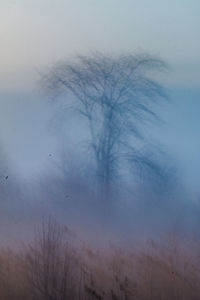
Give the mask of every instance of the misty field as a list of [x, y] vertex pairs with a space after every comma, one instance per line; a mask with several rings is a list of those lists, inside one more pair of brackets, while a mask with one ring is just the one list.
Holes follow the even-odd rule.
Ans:
[[144, 300], [188, 300], [199, 299], [200, 289], [200, 259], [199, 254], [200, 247], [197, 241], [172, 234], [167, 235], [159, 242], [149, 241], [131, 249], [127, 247], [120, 248], [111, 244], [100, 247], [92, 246], [78, 239], [66, 226], [62, 226], [50, 217], [36, 230], [35, 237], [31, 243], [23, 246], [20, 250], [16, 251], [7, 248], [0, 251], [0, 299], [7, 300], [27, 300], [31, 299], [52, 300], [63, 300], [67, 299], [74, 300], [90, 299], [123, 300], [133, 299]]
[[189, 1], [107, 0], [96, 1], [92, 0], [0, 0], [0, 230], [0, 300], [200, 300], [200, 100], [200, 17], [200, 0]]

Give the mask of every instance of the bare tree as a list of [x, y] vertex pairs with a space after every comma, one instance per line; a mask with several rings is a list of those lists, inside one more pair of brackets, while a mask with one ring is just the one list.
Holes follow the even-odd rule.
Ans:
[[110, 183], [114, 177], [119, 174], [120, 164], [121, 160], [125, 158], [127, 151], [134, 153], [135, 149], [134, 142], [134, 138], [142, 140], [143, 136], [141, 126], [149, 117], [158, 118], [153, 106], [160, 99], [166, 97], [164, 89], [155, 79], [152, 71], [163, 71], [166, 67], [165, 63], [160, 59], [149, 55], [131, 55], [109, 56], [98, 53], [88, 56], [77, 56], [74, 62], [63, 62], [56, 65], [44, 79], [50, 88], [57, 92], [68, 92], [68, 96], [78, 101], [76, 108], [81, 115], [85, 117], [88, 123], [91, 140], [91, 148], [95, 158], [97, 174], [105, 199], [109, 197]]
[[37, 299], [40, 297], [45, 300], [57, 300], [74, 299], [75, 282], [77, 281], [75, 273], [76, 265], [72, 250], [69, 247], [65, 240], [65, 228], [51, 218], [46, 222], [44, 222], [41, 230], [36, 234], [35, 241], [32, 245], [29, 246], [26, 256], [26, 261], [28, 269], [28, 275], [31, 286], [36, 293]]
[[171, 156], [170, 156], [157, 145], [151, 145], [147, 144], [146, 148], [144, 147], [139, 150], [134, 152], [127, 155], [127, 159], [130, 164], [130, 168], [134, 175], [138, 175], [141, 180], [142, 177], [143, 184], [146, 183], [151, 189], [155, 191], [157, 195], [164, 196], [164, 194], [168, 195], [174, 193], [179, 184], [178, 179], [177, 167], [174, 161]]

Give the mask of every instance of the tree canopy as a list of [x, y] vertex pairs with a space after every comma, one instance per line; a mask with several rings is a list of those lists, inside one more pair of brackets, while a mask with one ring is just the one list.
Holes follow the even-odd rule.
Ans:
[[[144, 137], [140, 126], [149, 118], [158, 118], [154, 108], [157, 103], [162, 99], [166, 99], [165, 89], [155, 78], [154, 74], [166, 70], [166, 65], [164, 61], [156, 57], [147, 54], [139, 55], [106, 55], [99, 53], [86, 56], [76, 56], [74, 60], [60, 63], [53, 67], [50, 72], [45, 78], [48, 87], [57, 92], [67, 92], [68, 97], [73, 97], [76, 101], [76, 108], [79, 113], [87, 119], [91, 140], [91, 145], [96, 163], [96, 173], [103, 190], [108, 194], [110, 182], [115, 176], [119, 174], [119, 167], [120, 161], [131, 155], [134, 159], [134, 154], [136, 150], [134, 142], [135, 139], [143, 140]], [[138, 161], [138, 153], [136, 156]]]

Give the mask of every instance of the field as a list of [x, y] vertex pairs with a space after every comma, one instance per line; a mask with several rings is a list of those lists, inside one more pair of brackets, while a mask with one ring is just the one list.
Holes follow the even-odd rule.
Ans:
[[173, 234], [167, 234], [158, 242], [150, 240], [133, 248], [120, 248], [112, 244], [95, 247], [78, 240], [66, 226], [62, 226], [53, 219], [47, 219], [36, 232], [34, 240], [29, 244], [25, 245], [19, 250], [1, 249], [0, 256], [0, 299], [7, 300], [63, 300], [67, 299], [74, 300], [90, 300], [94, 299], [117, 300], [126, 300], [130, 299], [143, 300], [199, 300], [200, 288], [200, 260], [198, 243], [191, 238]]

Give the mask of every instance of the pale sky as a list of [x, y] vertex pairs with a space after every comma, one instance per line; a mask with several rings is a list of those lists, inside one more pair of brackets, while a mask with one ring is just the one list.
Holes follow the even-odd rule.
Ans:
[[167, 61], [172, 69], [169, 79], [170, 84], [177, 85], [198, 86], [200, 78], [200, 40], [199, 36], [200, 30], [200, 1], [195, 0], [80, 0], [0, 0], [0, 40], [1, 44], [0, 67], [0, 90], [9, 89], [22, 89], [32, 86], [37, 76], [36, 69], [51, 65], [58, 60], [64, 59], [74, 54], [97, 50], [109, 52], [136, 52], [143, 51], [158, 55]]
[[[63, 60], [77, 54], [98, 50], [110, 53], [133, 52], [148, 52], [164, 59], [169, 65], [171, 69], [164, 79], [168, 88], [181, 91], [178, 95], [175, 106], [166, 111], [166, 116], [171, 122], [171, 128], [162, 134], [162, 140], [182, 161], [185, 168], [189, 170], [187, 176], [191, 178], [200, 176], [200, 172], [194, 169], [197, 165], [200, 170], [199, 146], [199, 135], [200, 123], [198, 115], [200, 92], [185, 94], [183, 90], [200, 91], [200, 1], [196, 0], [60, 0], [0, 0], [0, 106], [0, 137], [7, 152], [27, 174], [33, 170], [39, 170], [53, 146], [51, 134], [48, 130], [48, 119], [53, 111], [47, 109], [46, 104], [34, 100], [33, 92], [38, 76], [37, 70], [46, 69], [59, 60]], [[193, 148], [194, 155], [190, 156]], [[185, 96], [182, 102], [181, 96]]]

